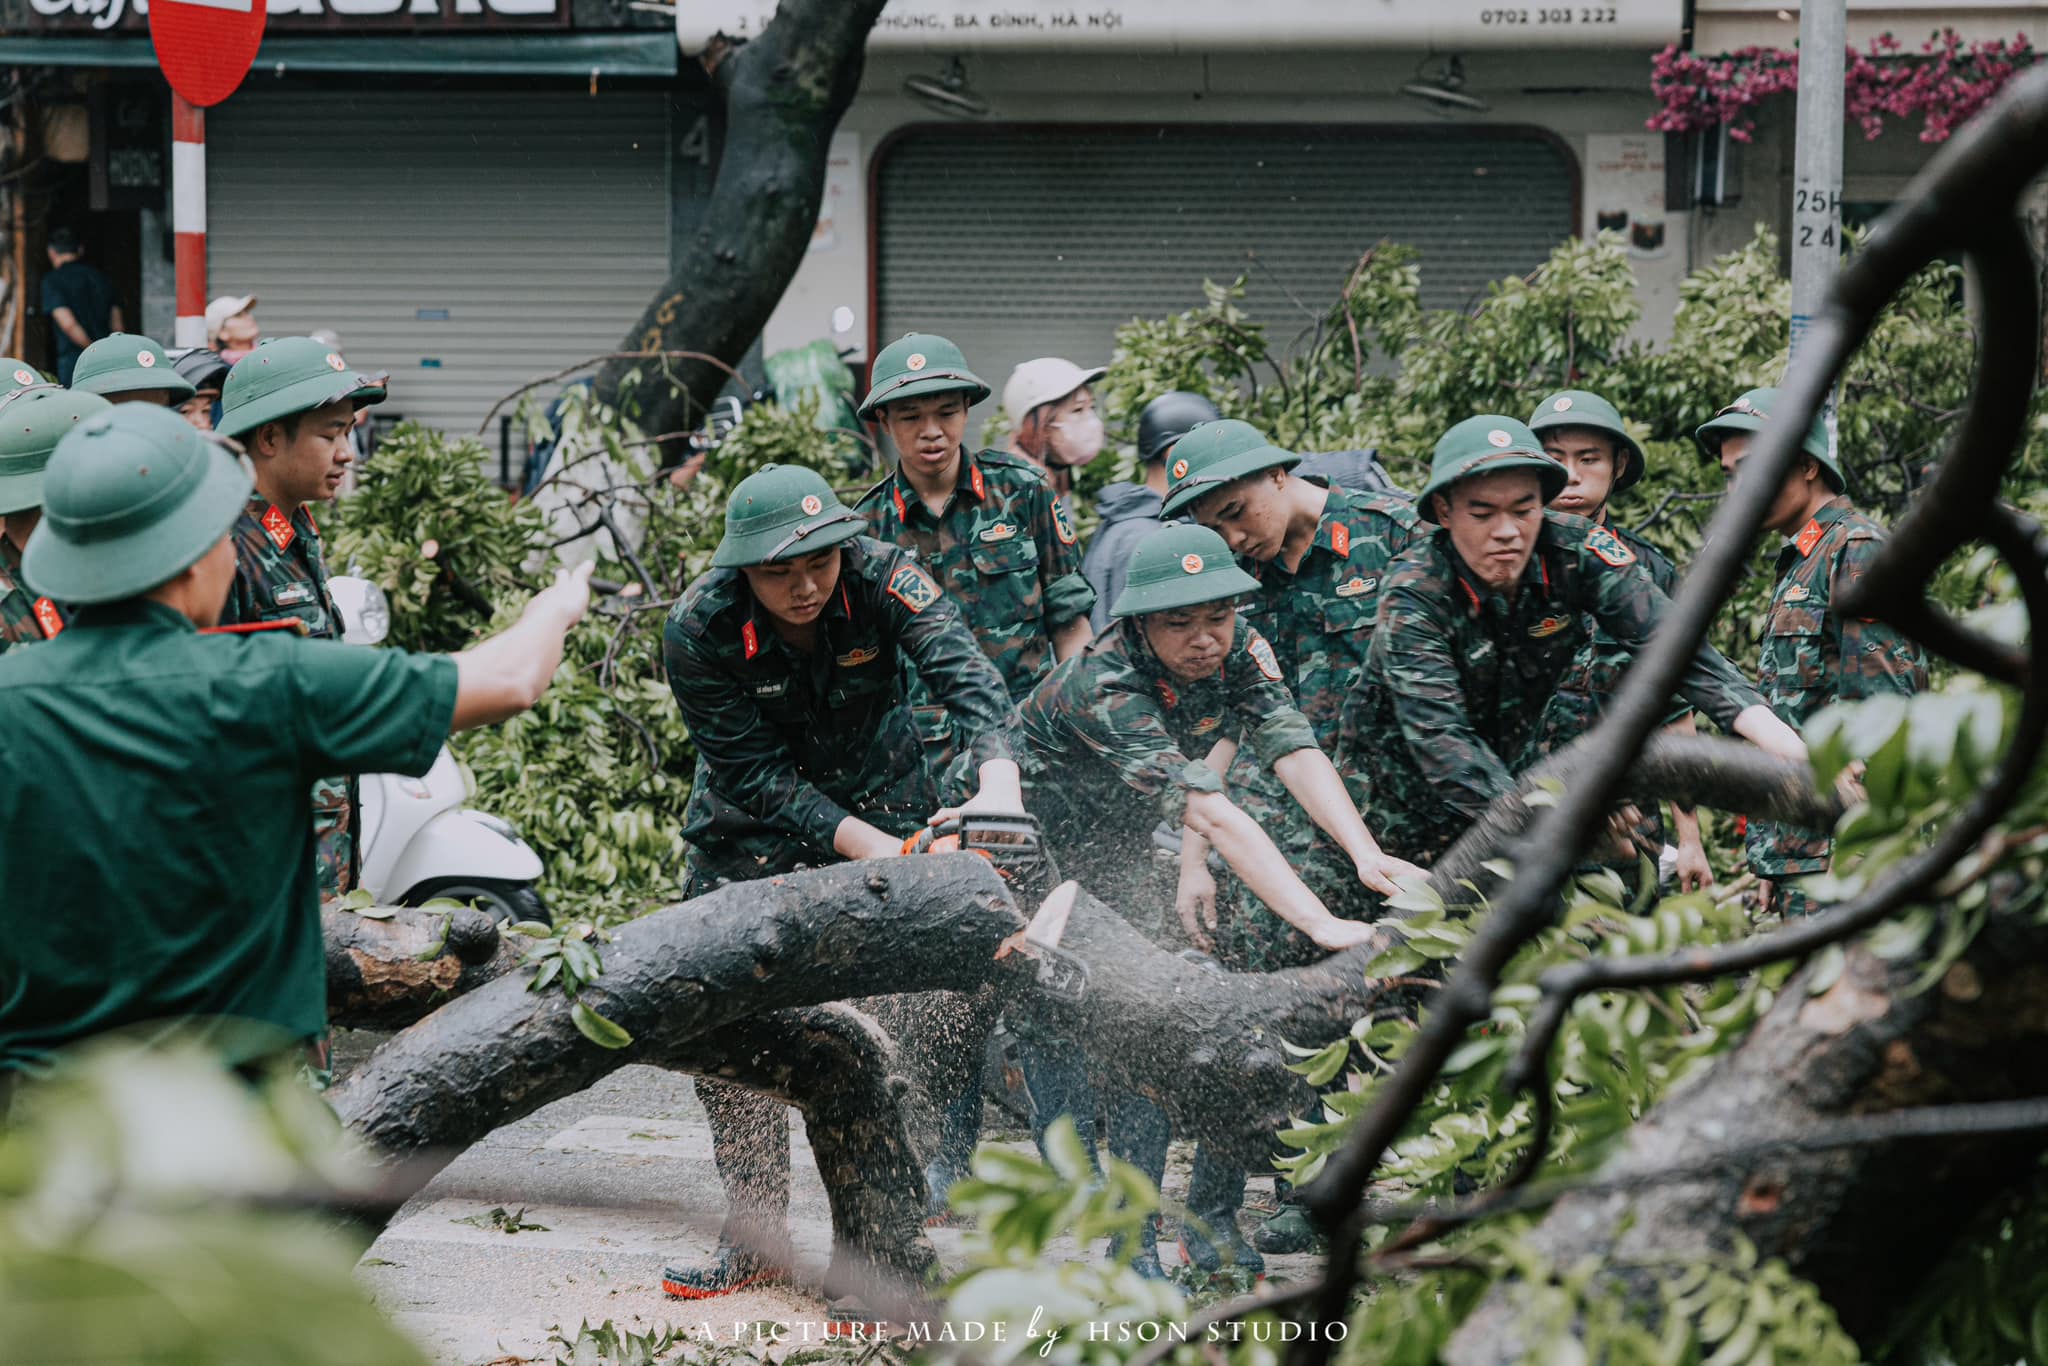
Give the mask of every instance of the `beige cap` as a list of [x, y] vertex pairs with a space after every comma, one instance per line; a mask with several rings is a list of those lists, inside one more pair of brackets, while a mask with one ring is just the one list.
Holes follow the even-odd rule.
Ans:
[[222, 325], [229, 319], [257, 305], [258, 297], [252, 294], [248, 296], [220, 295], [208, 303], [205, 312], [205, 321], [209, 338], [216, 336]]
[[1106, 372], [1106, 367], [1085, 369], [1063, 358], [1043, 357], [1021, 363], [1013, 371], [1003, 389], [1002, 401], [1004, 411], [1012, 423], [1019, 422], [1025, 414], [1043, 404], [1062, 399], [1101, 378]]

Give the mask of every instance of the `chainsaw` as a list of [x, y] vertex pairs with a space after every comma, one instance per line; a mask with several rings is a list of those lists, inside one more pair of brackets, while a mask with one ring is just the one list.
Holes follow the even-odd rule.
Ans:
[[[902, 854], [911, 855], [970, 852], [989, 860], [1020, 903], [1028, 908], [1043, 904], [1061, 879], [1054, 859], [1044, 844], [1038, 821], [1026, 814], [970, 813], [925, 828], [903, 841]], [[1036, 982], [1045, 992], [1071, 1002], [1084, 994], [1089, 973], [1084, 962], [1056, 946], [1067, 915], [1063, 903], [1043, 933], [1040, 924], [1048, 915], [1041, 913], [1022, 937], [1022, 947], [1037, 961]]]

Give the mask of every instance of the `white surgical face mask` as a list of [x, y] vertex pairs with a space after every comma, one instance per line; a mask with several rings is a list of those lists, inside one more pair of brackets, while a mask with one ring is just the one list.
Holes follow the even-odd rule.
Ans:
[[1100, 453], [1105, 443], [1105, 431], [1101, 417], [1092, 411], [1055, 420], [1048, 424], [1051, 453], [1058, 464], [1070, 467], [1084, 466]]

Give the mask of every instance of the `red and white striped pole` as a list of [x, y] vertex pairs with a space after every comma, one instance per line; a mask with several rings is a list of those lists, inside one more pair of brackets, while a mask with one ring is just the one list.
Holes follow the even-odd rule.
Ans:
[[205, 112], [174, 91], [172, 95], [172, 192], [175, 245], [176, 315], [174, 343], [181, 348], [207, 345], [205, 310], [207, 289]]

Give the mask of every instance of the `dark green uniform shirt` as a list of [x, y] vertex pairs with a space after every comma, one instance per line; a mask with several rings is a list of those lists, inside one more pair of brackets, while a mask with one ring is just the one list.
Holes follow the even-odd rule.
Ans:
[[945, 595], [904, 552], [864, 536], [843, 543], [840, 583], [818, 621], [817, 649], [808, 655], [788, 645], [753, 600], [742, 571], [715, 569], [692, 583], [666, 619], [664, 658], [668, 679], [697, 749], [696, 777], [684, 818], [693, 878], [748, 879], [799, 865], [838, 862], [832, 840], [841, 821], [851, 814], [891, 832], [916, 828], [937, 808], [937, 797], [902, 690], [898, 667], [913, 662], [965, 733], [974, 763], [1011, 757], [1016, 715], [999, 678]]
[[[873, 536], [911, 553], [947, 594], [998, 671], [1013, 701], [1024, 699], [1053, 666], [1051, 635], [1078, 617], [1088, 616], [1096, 593], [1081, 573], [1081, 553], [1069, 515], [1038, 467], [1018, 455], [990, 450], [961, 458], [957, 485], [940, 514], [933, 514], [898, 468], [865, 495], [856, 508], [868, 520]], [[912, 699], [927, 739], [940, 742], [948, 736], [943, 707], [924, 684], [913, 681]]]
[[[1356, 720], [1347, 723], [1341, 772], [1366, 786], [1374, 832], [1387, 852], [1425, 863], [1437, 857], [1499, 796], [1514, 788], [1514, 765], [1526, 752], [1551, 695], [1597, 624], [1631, 655], [1646, 643], [1670, 605], [1629, 547], [1609, 530], [1570, 514], [1546, 510], [1533, 554], [1512, 598], [1488, 590], [1453, 551], [1447, 531], [1435, 527], [1393, 562], [1382, 587], [1378, 621]], [[1682, 684], [1683, 696], [1725, 730], [1762, 696], [1719, 653], [1703, 643]]]
[[1219, 674], [1191, 685], [1170, 677], [1133, 622], [1122, 619], [1080, 653], [1060, 664], [1021, 706], [1031, 807], [1045, 824], [1047, 838], [1063, 865], [1093, 887], [1116, 884], [1131, 868], [1149, 866], [1150, 833], [1161, 820], [1178, 827], [1190, 792], [1223, 792], [1223, 780], [1201, 760], [1219, 740], [1236, 740], [1267, 766], [1295, 751], [1316, 747], [1313, 730], [1285, 686], [1271, 645], [1242, 621]]
[[32, 643], [52, 638], [63, 630], [70, 614], [64, 606], [32, 593], [21, 576], [21, 555], [5, 535], [0, 535], [0, 653], [11, 645]]
[[[1844, 616], [1834, 605], [1835, 596], [1864, 573], [1880, 547], [1884, 529], [1841, 496], [1826, 503], [1778, 555], [1776, 583], [1761, 645], [1760, 679], [1763, 693], [1780, 719], [1800, 730], [1826, 705], [1891, 693], [1910, 695], [1927, 687], [1927, 668], [1919, 647], [1886, 624]], [[1827, 834], [1753, 819], [1748, 822], [1746, 849], [1749, 866], [1761, 877], [1778, 878], [1826, 870], [1832, 843]]]
[[[299, 620], [310, 638], [339, 641], [343, 624], [330, 596], [320, 532], [309, 510], [303, 506], [288, 519], [266, 499], [253, 497], [231, 529], [237, 556], [236, 578], [220, 620], [223, 625]], [[328, 775], [316, 780], [311, 794], [321, 897], [338, 897], [353, 888], [355, 860], [352, 783], [348, 775]]]
[[46, 645], [0, 657], [0, 880], [7, 951], [0, 955], [0, 1069], [19, 1068], [80, 1037], [135, 1022], [195, 1014], [243, 1017], [276, 1027], [292, 1038], [316, 1037], [325, 1029], [325, 976], [306, 792], [316, 775], [342, 768], [425, 774], [454, 718], [457, 669], [449, 659], [303, 640], [284, 633], [205, 637], [169, 608], [140, 601], [81, 610], [67, 631]]

